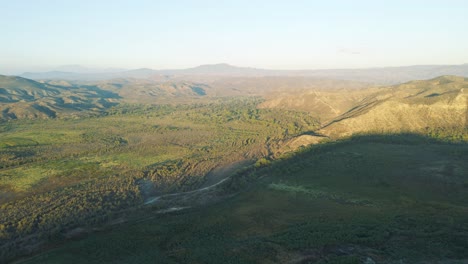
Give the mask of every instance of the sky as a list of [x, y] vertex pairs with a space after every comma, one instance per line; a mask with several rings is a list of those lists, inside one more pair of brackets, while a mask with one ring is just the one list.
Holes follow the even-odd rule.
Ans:
[[0, 73], [11, 74], [32, 71], [50, 70], [61, 65], [81, 65], [100, 68], [144, 68], [163, 69], [188, 68], [203, 64], [224, 63], [240, 66], [274, 69], [301, 69], [358, 68], [434, 64], [459, 64], [468, 63], [468, 1], [462, 0], [309, 0], [269, 1], [257, 0], [195, 0], [191, 1], [169, 0], [0, 0]]

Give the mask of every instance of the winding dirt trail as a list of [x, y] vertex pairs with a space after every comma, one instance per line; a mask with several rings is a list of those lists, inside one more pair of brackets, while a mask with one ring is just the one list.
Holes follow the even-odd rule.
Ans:
[[162, 198], [170, 197], [174, 197], [182, 195], [190, 194], [198, 192], [200, 192], [212, 189], [214, 187], [215, 187], [230, 178], [230, 176], [229, 176], [212, 185], [191, 191], [183, 192], [168, 194], [163, 195], [149, 198], [144, 204], [145, 205], [151, 204], [157, 201]]
[[174, 197], [206, 191], [211, 189], [221, 184], [230, 178], [235, 171], [253, 162], [250, 160], [242, 160], [223, 166], [219, 166], [215, 168], [206, 175], [206, 181], [201, 188], [195, 190], [184, 192], [174, 193], [157, 196], [148, 198], [144, 203], [144, 205], [149, 205], [154, 203], [163, 198]]

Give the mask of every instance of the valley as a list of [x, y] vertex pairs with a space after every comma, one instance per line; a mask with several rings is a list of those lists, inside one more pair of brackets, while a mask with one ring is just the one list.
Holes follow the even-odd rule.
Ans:
[[3, 113], [0, 124], [0, 259], [17, 263], [153, 263], [155, 258], [164, 263], [343, 263], [362, 263], [368, 259], [382, 263], [466, 260], [467, 215], [468, 157], [468, 78], [455, 76], [443, 76], [388, 86], [355, 81], [293, 76], [255, 76], [209, 75], [202, 72], [188, 76], [88, 80], [46, 79], [35, 81], [20, 77], [0, 76], [0, 107]]

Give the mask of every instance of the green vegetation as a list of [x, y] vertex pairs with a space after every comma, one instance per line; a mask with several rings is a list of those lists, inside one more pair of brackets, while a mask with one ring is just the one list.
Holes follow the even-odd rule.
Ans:
[[107, 115], [80, 119], [22, 120], [1, 123], [0, 158], [0, 235], [2, 259], [25, 253], [24, 249], [31, 248], [44, 241], [50, 241], [59, 233], [81, 226], [93, 225], [112, 219], [112, 215], [122, 210], [141, 205], [149, 195], [192, 190], [204, 184], [206, 174], [218, 166], [246, 159], [254, 160], [275, 151], [281, 141], [316, 128], [318, 123], [305, 113], [289, 111], [269, 110], [260, 110], [255, 107], [261, 100], [256, 98], [224, 99], [204, 104], [178, 105], [159, 105], [155, 106], [126, 104], [110, 109]]
[[219, 190], [219, 194], [224, 196], [236, 190], [241, 190], [238, 194], [218, 203], [195, 209], [189, 209], [163, 214], [156, 214], [157, 206], [142, 211], [138, 218], [129, 218], [127, 223], [110, 227], [103, 232], [90, 233], [82, 240], [72, 241], [21, 263], [126, 263], [131, 262], [148, 263], [283, 263], [292, 261], [300, 263], [364, 263], [369, 258], [378, 263], [453, 260], [455, 264], [459, 260], [468, 258], [468, 210], [468, 177], [468, 145], [463, 143], [447, 143], [416, 135], [396, 135], [382, 136], [374, 135], [355, 137], [337, 142], [313, 146], [294, 155], [288, 155], [266, 166], [254, 166], [239, 172]]

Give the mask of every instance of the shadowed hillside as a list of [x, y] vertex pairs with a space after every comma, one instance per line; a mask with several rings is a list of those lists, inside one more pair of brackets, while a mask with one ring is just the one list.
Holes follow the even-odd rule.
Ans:
[[[119, 223], [105, 227], [105, 233], [82, 229], [83, 240], [58, 245], [55, 249], [41, 254], [21, 263], [154, 263], [155, 259], [162, 263], [385, 263], [464, 263], [468, 258], [467, 229], [467, 145], [446, 143], [415, 135], [376, 135], [356, 137], [335, 143], [319, 145], [269, 164], [260, 164], [237, 173], [219, 188], [199, 194], [187, 193], [165, 203], [174, 210], [162, 210], [165, 204], [157, 203], [137, 214], [128, 214], [122, 217]], [[188, 207], [202, 200], [211, 202], [207, 206], [195, 208]], [[224, 202], [212, 203], [218, 197], [224, 197]]]

